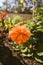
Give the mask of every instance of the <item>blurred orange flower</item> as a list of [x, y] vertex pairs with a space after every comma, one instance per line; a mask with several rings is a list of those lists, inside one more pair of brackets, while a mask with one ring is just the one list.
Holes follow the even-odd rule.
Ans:
[[22, 45], [23, 44], [28, 40], [30, 39], [31, 33], [29, 29], [25, 26], [21, 25], [23, 26], [17, 26], [13, 27], [11, 31], [10, 30], [9, 35], [12, 41], [14, 41], [18, 44]]
[[0, 14], [0, 19], [1, 19], [7, 15], [7, 12], [2, 13], [4, 14]]

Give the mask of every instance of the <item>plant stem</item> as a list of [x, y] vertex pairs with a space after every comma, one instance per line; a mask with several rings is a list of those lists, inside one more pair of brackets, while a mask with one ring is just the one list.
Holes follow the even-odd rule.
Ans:
[[34, 20], [34, 0], [32, 0], [33, 8], [33, 16], [32, 14], [33, 18], [33, 22]]

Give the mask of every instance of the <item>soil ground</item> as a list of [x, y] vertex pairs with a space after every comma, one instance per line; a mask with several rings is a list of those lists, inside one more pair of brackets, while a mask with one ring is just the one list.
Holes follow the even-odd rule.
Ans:
[[32, 18], [32, 14], [18, 14], [8, 13], [8, 14], [11, 18], [17, 16], [18, 15], [22, 17], [24, 19], [22, 20], [27, 20]]

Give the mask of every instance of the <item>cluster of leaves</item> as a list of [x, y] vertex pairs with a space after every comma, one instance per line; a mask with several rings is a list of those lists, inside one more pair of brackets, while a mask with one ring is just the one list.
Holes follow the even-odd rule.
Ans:
[[21, 17], [17, 15], [16, 17], [12, 18], [8, 16], [5, 17], [7, 18], [0, 20], [0, 26], [3, 26], [3, 22], [5, 27], [6, 28], [11, 29], [12, 27], [16, 25], [20, 25], [23, 24], [23, 20], [22, 17]]
[[36, 9], [34, 20], [28, 23], [27, 21], [28, 26], [31, 30], [31, 31], [33, 34], [31, 44], [33, 40], [33, 44], [36, 46], [36, 50], [32, 48], [34, 50], [35, 50], [33, 54], [36, 61], [37, 60], [39, 62], [43, 63], [43, 5], [40, 6], [42, 7], [37, 7], [37, 11]]

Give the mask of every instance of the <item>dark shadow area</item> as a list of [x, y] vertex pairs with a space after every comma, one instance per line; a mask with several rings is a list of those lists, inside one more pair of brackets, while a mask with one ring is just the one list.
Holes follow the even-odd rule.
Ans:
[[15, 58], [12, 54], [12, 52], [8, 47], [2, 46], [4, 47], [0, 47], [0, 61], [2, 64], [3, 65], [23, 65], [20, 60], [20, 59], [15, 56]]

